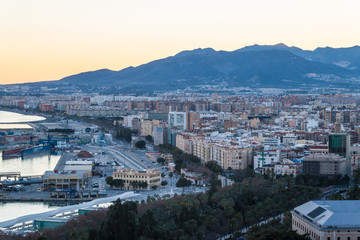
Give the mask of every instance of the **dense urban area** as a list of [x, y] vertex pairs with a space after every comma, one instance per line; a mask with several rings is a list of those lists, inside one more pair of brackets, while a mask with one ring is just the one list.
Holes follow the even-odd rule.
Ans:
[[0, 110], [44, 117], [42, 121], [28, 122], [17, 127], [1, 124], [0, 144], [3, 159], [19, 158], [26, 159], [29, 155], [57, 153], [60, 157], [55, 167], [38, 176], [25, 176], [19, 172], [5, 172], [0, 169], [0, 201], [55, 201], [70, 205], [63, 207], [73, 210], [20, 218], [16, 220], [0, 222], [0, 239], [248, 239], [302, 239], [351, 240], [360, 239], [360, 190], [358, 185], [360, 180], [360, 96], [356, 94], [325, 94], [285, 93], [269, 89], [258, 94], [233, 94], [211, 91], [199, 93], [172, 92], [142, 96], [85, 94], [81, 93], [65, 94], [44, 93], [28, 94], [18, 94], [29, 90], [27, 86], [2, 88]]

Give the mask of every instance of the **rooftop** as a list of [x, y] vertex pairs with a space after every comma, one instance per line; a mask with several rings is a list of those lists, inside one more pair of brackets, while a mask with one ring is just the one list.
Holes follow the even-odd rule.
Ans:
[[360, 228], [360, 200], [334, 200], [332, 201], [310, 201], [295, 208], [295, 212], [314, 224], [322, 228], [343, 228], [347, 229], [354, 228]]
[[337, 154], [312, 154], [303, 158], [303, 161], [336, 161], [345, 161], [345, 158], [342, 157]]

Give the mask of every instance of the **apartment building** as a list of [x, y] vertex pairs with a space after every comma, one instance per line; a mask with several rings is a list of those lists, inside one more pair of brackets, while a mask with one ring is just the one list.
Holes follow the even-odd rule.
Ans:
[[347, 173], [346, 170], [346, 166], [347, 162], [345, 158], [340, 156], [336, 154], [312, 154], [303, 158], [303, 173], [306, 174], [318, 176], [343, 176]]
[[185, 130], [187, 129], [187, 113], [185, 112], [169, 112], [168, 121], [169, 125], [172, 127], [177, 127], [178, 129]]
[[280, 150], [267, 150], [269, 151], [256, 152], [254, 155], [254, 159], [253, 163], [254, 169], [255, 171], [260, 172], [264, 165], [267, 165], [276, 163], [280, 161]]
[[[118, 179], [123, 180], [124, 184], [123, 189], [125, 189], [130, 190], [135, 188], [133, 182], [140, 183], [146, 183], [146, 189], [149, 190], [154, 187], [160, 187], [161, 183], [160, 178], [160, 171], [156, 169], [138, 170], [134, 170], [122, 168], [118, 168], [116, 172], [113, 173], [113, 178], [114, 180]], [[142, 187], [138, 187], [136, 188], [140, 188]]]
[[289, 175], [295, 177], [299, 174], [300, 170], [300, 164], [297, 164], [289, 160], [284, 160], [280, 162], [275, 164], [274, 167], [274, 172], [276, 175], [280, 175], [284, 176], [285, 175]]

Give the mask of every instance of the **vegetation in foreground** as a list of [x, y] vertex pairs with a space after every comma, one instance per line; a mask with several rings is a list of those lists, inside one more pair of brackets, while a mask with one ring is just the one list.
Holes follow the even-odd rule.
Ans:
[[[171, 199], [156, 201], [140, 204], [133, 202], [123, 202], [119, 200], [107, 211], [97, 211], [69, 222], [63, 226], [52, 230], [44, 230], [25, 236], [5, 236], [0, 239], [16, 239], [29, 240], [46, 239], [83, 240], [117, 239], [122, 240], [131, 239], [215, 239], [243, 228], [257, 223], [268, 218], [285, 212], [305, 202], [318, 197], [319, 193], [314, 187], [290, 185], [286, 178], [272, 179], [266, 179], [261, 176], [255, 176], [244, 180], [231, 187], [219, 188], [217, 180], [213, 179], [212, 186], [208, 192], [203, 194], [177, 196]], [[274, 229], [275, 233], [285, 229]], [[287, 230], [283, 234], [293, 234]]]

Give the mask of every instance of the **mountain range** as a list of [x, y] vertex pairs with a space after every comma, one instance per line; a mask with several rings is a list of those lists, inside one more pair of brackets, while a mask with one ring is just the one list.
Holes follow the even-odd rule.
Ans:
[[117, 71], [105, 69], [82, 73], [66, 77], [55, 82], [61, 84], [70, 84], [76, 86], [115, 86], [127, 90], [135, 88], [140, 88], [152, 90], [160, 90], [183, 89], [187, 87], [196, 87], [208, 85], [231, 87], [287, 87], [312, 86], [316, 87], [329, 86], [353, 87], [360, 88], [360, 47], [356, 46], [348, 48], [318, 48], [313, 51], [303, 50], [297, 47], [289, 47], [283, 44], [275, 45], [257, 45], [249, 46], [233, 51], [216, 51], [212, 48], [198, 49], [187, 51], [183, 51], [173, 56], [157, 60], [135, 67], [130, 67]]

